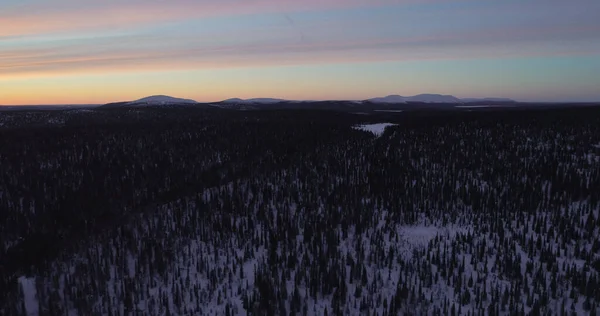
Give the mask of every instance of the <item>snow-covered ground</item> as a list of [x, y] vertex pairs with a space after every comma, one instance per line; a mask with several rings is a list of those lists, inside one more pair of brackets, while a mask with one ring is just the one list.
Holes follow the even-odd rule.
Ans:
[[50, 117], [47, 122], [50, 124], [59, 125], [63, 124], [65, 123], [63, 118], [57, 117]]
[[377, 137], [380, 137], [384, 132], [387, 127], [391, 126], [395, 126], [397, 124], [387, 123], [377, 123], [375, 124], [366, 124], [355, 126], [354, 128], [362, 131], [369, 132], [373, 134]]
[[26, 313], [27, 316], [39, 315], [38, 307], [39, 307], [37, 296], [36, 286], [34, 278], [28, 278], [22, 275], [18, 280], [23, 292], [24, 297], [24, 301]]
[[[16, 315], [35, 315], [56, 300], [62, 308], [58, 315], [120, 315], [129, 314], [162, 315], [256, 315], [252, 308], [267, 296], [269, 304], [281, 306], [275, 315], [367, 315], [505, 315], [517, 311], [534, 314], [539, 301], [544, 314], [559, 314], [562, 305], [576, 315], [586, 315], [597, 306], [581, 282], [597, 281], [598, 271], [593, 265], [597, 255], [599, 206], [577, 195], [557, 208], [552, 200], [566, 195], [570, 184], [593, 182], [598, 172], [598, 155], [576, 150], [573, 140], [552, 130], [534, 131], [513, 129], [467, 128], [455, 131], [440, 128], [424, 133], [396, 127], [376, 141], [366, 135], [382, 135], [392, 122], [342, 127], [349, 140], [343, 144], [327, 143], [317, 145], [313, 159], [300, 166], [282, 164], [281, 168], [240, 177], [178, 199], [144, 213], [84, 245], [76, 252], [50, 263], [49, 273], [18, 278], [21, 291], [17, 302], [24, 310]], [[548, 156], [565, 170], [572, 170], [571, 177], [582, 174], [581, 181], [562, 182], [554, 176], [555, 164], [547, 164], [548, 176], [529, 166], [542, 163]], [[509, 203], [503, 197], [517, 194], [525, 198], [536, 193], [539, 204]], [[59, 160], [44, 159], [39, 168], [44, 172], [57, 168]], [[588, 152], [595, 152], [600, 146], [596, 140], [584, 144]], [[215, 152], [219, 164], [228, 162], [227, 153]], [[305, 312], [291, 311], [292, 305], [302, 306]], [[507, 172], [496, 172], [495, 166], [507, 166]], [[512, 152], [520, 153], [513, 159], [503, 159]], [[499, 138], [491, 137], [493, 131], [503, 132]], [[291, 303], [298, 292], [298, 304]]]

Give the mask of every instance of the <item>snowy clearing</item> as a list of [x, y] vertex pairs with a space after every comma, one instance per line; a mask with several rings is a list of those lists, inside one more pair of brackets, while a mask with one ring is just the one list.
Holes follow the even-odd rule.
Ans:
[[453, 240], [458, 233], [465, 234], [471, 230], [467, 227], [460, 227], [451, 225], [447, 227], [441, 227], [433, 225], [432, 226], [426, 225], [419, 225], [415, 226], [399, 226], [397, 229], [397, 233], [402, 241], [400, 244], [401, 246], [399, 250], [403, 255], [405, 259], [411, 259], [414, 249], [425, 249], [429, 246], [430, 241], [439, 236], [447, 240]]
[[373, 133], [376, 137], [380, 137], [384, 132], [387, 127], [391, 126], [395, 126], [397, 124], [387, 123], [378, 123], [376, 124], [366, 124], [355, 126], [354, 127], [355, 129], [367, 132]]

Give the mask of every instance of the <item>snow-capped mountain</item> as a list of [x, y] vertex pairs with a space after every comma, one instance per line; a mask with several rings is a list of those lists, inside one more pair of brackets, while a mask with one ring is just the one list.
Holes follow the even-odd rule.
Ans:
[[151, 105], [157, 105], [180, 104], [197, 104], [198, 102], [194, 100], [188, 99], [177, 98], [169, 96], [163, 95], [156, 95], [147, 97], [134, 101], [126, 103], [132, 105], [140, 105], [144, 104]]
[[418, 95], [406, 97], [398, 95], [391, 95], [384, 97], [373, 98], [368, 100], [373, 103], [403, 103], [412, 102], [435, 103], [462, 103], [461, 100], [451, 95], [429, 94], [420, 94]]

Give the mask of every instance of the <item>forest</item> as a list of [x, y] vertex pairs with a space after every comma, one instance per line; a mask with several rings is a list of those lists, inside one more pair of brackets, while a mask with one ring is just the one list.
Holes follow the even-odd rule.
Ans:
[[[10, 111], [0, 112], [0, 315], [523, 315], [598, 315], [600, 308], [600, 107], [474, 111], [411, 110], [397, 113], [361, 113], [308, 109], [270, 109], [250, 111], [213, 108], [118, 108]], [[381, 136], [355, 127], [361, 124], [390, 123]]]

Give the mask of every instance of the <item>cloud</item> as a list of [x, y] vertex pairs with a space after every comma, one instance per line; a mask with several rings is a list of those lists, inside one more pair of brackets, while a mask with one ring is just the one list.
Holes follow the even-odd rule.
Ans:
[[40, 45], [34, 48], [30, 47], [4, 50], [0, 54], [0, 79], [31, 75], [39, 76], [91, 72], [116, 72], [206, 68], [252, 67], [330, 63], [348, 63], [415, 60], [480, 58], [498, 58], [542, 55], [546, 56], [600, 54], [600, 26], [591, 26], [543, 28], [535, 29], [504, 28], [463, 32], [439, 32], [435, 34], [398, 37], [351, 37], [333, 39], [326, 37], [309, 41], [281, 41], [279, 36], [268, 37], [261, 41], [238, 41], [239, 37], [252, 37], [252, 30], [242, 34], [237, 34], [228, 41], [226, 32], [215, 34], [226, 39], [222, 42], [208, 42], [214, 33], [201, 37], [194, 34], [187, 36], [164, 37], [128, 35], [124, 36], [113, 36], [77, 41], [66, 41], [54, 46]]
[[33, 1], [33, 4], [14, 6], [3, 9], [0, 3], [0, 37], [29, 35], [34, 34], [90, 29], [124, 28], [146, 23], [154, 24], [164, 22], [207, 17], [230, 15], [238, 15], [258, 13], [268, 13], [324, 10], [368, 6], [396, 5], [433, 2], [442, 0], [307, 0], [300, 1], [294, 0], [181, 0], [162, 1], [158, 0], [130, 0], [126, 1], [106, 0], [102, 1], [80, 0], [55, 0], [51, 1]]
[[[5, 80], [16, 76], [51, 76], [89, 72], [153, 71], [175, 69], [247, 67], [311, 64], [443, 59], [496, 58], [526, 56], [587, 55], [600, 54], [600, 28], [592, 11], [579, 13], [557, 0], [547, 0], [553, 7], [541, 10], [533, 5], [534, 0], [525, 4], [512, 0], [497, 2], [492, 1], [392, 0], [223, 0], [219, 1], [199, 0], [131, 0], [125, 1], [57, 0], [51, 2], [29, 1], [30, 5], [0, 5], [0, 78]], [[379, 6], [392, 5], [395, 9], [375, 10], [364, 13], [359, 9], [347, 14], [336, 9]], [[274, 20], [238, 15], [274, 12]], [[159, 22], [173, 21], [176, 26], [165, 26]], [[217, 20], [196, 18], [220, 16]], [[594, 4], [586, 0], [579, 3]], [[521, 5], [524, 11], [516, 10]]]

